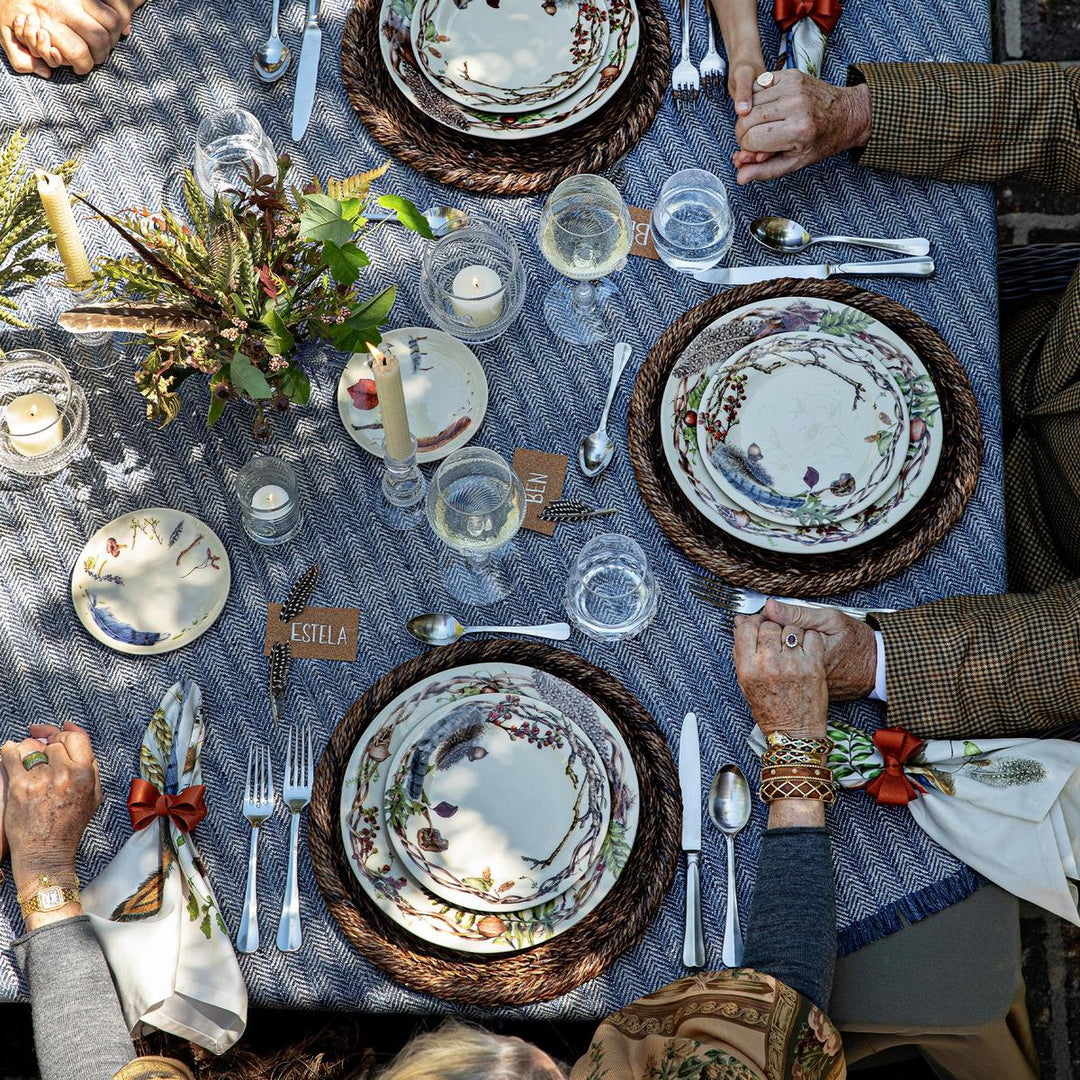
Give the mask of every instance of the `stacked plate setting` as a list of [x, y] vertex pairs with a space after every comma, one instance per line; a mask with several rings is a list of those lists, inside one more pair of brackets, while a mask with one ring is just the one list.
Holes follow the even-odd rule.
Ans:
[[413, 105], [444, 126], [478, 137], [502, 140], [528, 139], [568, 128], [592, 115], [614, 95], [629, 73], [639, 49], [638, 14], [633, 0], [383, 0], [380, 16], [380, 52], [395, 85]]
[[866, 543], [896, 525], [929, 489], [942, 451], [936, 388], [920, 358], [893, 330], [855, 307], [824, 299], [790, 296], [747, 305], [725, 314], [696, 337], [674, 365], [661, 401], [661, 436], [667, 463], [680, 489], [695, 508], [720, 529], [755, 546], [795, 554], [813, 554]]
[[350, 865], [366, 895], [391, 919], [425, 941], [462, 952], [492, 954], [513, 952], [550, 940], [584, 919], [609, 893], [626, 865], [638, 825], [638, 783], [628, 749], [613, 720], [583, 692], [544, 671], [515, 665], [478, 664], [451, 669], [426, 678], [398, 696], [375, 716], [354, 748], [342, 787], [339, 824]]

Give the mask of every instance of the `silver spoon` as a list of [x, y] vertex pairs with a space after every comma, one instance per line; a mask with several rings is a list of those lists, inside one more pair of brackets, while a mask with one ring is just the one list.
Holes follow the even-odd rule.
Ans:
[[463, 627], [453, 615], [441, 613], [418, 615], [407, 622], [407, 629], [416, 638], [428, 645], [441, 646], [451, 644], [466, 634], [477, 633], [509, 633], [561, 641], [570, 638], [570, 625], [564, 622], [532, 626], [487, 626]]
[[751, 814], [751, 795], [748, 783], [737, 764], [727, 764], [717, 772], [710, 788], [708, 799], [708, 812], [713, 823], [726, 839], [728, 873], [726, 919], [722, 956], [724, 966], [731, 968], [740, 967], [743, 961], [744, 947], [739, 918], [735, 872], [735, 854], [734, 837], [746, 826]]
[[604, 471], [609, 465], [614, 453], [614, 444], [606, 430], [609, 414], [620, 378], [629, 360], [632, 351], [630, 345], [624, 342], [615, 344], [612, 372], [607, 398], [601, 417], [598, 429], [583, 439], [578, 452], [578, 464], [585, 477], [595, 477]]
[[[429, 223], [434, 237], [438, 239], [469, 224], [469, 218], [465, 212], [455, 207], [438, 205], [423, 211], [423, 215]], [[383, 222], [392, 223], [398, 220], [396, 212], [379, 210], [363, 214], [369, 222], [376, 223]]]
[[258, 78], [269, 85], [276, 82], [284, 76], [291, 63], [291, 51], [281, 40], [279, 34], [279, 8], [280, 0], [273, 0], [271, 27], [270, 37], [257, 51], [253, 59], [253, 65]]
[[927, 255], [931, 244], [927, 238], [894, 239], [881, 239], [831, 235], [812, 237], [799, 222], [780, 216], [766, 216], [754, 220], [749, 227], [751, 235], [762, 245], [772, 251], [788, 254], [798, 253], [815, 243], [842, 243], [913, 255]]

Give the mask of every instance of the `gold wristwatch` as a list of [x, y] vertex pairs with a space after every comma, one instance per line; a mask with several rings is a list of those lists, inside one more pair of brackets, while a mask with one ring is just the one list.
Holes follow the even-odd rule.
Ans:
[[46, 875], [41, 875], [32, 881], [26, 894], [20, 893], [16, 896], [24, 918], [36, 913], [46, 913], [57, 910], [67, 904], [80, 902], [80, 881], [76, 875], [73, 882], [58, 882]]

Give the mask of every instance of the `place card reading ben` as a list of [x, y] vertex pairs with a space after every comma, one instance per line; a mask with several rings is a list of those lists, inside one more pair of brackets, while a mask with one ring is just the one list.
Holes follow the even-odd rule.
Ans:
[[264, 655], [269, 656], [273, 645], [283, 641], [289, 643], [293, 658], [314, 658], [354, 662], [357, 658], [360, 609], [353, 608], [306, 607], [296, 619], [290, 622], [282, 622], [279, 616], [281, 604], [271, 603], [268, 608]]
[[512, 467], [524, 487], [526, 506], [526, 513], [521, 527], [549, 536], [554, 535], [555, 523], [541, 520], [540, 515], [550, 501], [561, 498], [569, 459], [564, 455], [518, 448], [514, 453]]

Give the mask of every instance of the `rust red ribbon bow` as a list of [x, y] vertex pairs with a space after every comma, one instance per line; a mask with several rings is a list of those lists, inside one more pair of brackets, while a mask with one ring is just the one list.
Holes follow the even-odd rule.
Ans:
[[811, 18], [826, 35], [832, 32], [841, 14], [840, 0], [774, 0], [774, 13], [775, 19], [781, 30], [785, 32], [798, 22], [805, 18]]
[[883, 805], [905, 806], [924, 789], [912, 783], [904, 772], [904, 764], [924, 747], [924, 742], [900, 728], [881, 728], [872, 735], [875, 745], [884, 758], [884, 767], [881, 773], [865, 785], [865, 790]]
[[174, 795], [161, 793], [153, 784], [141, 778], [136, 778], [131, 781], [127, 803], [133, 829], [137, 832], [147, 827], [158, 817], [167, 817], [182, 833], [189, 833], [206, 817], [205, 785], [193, 785]]

